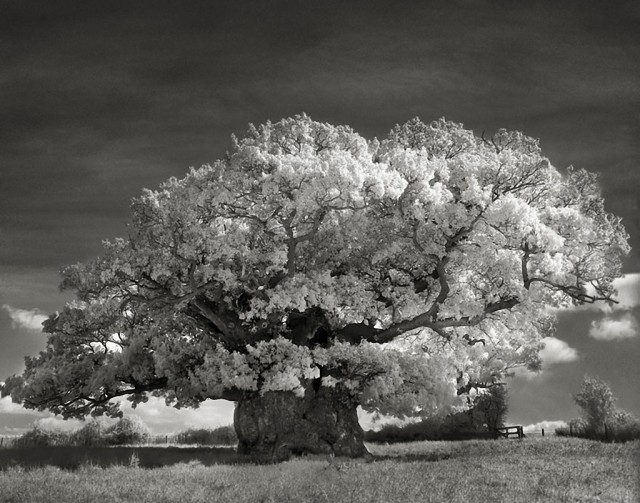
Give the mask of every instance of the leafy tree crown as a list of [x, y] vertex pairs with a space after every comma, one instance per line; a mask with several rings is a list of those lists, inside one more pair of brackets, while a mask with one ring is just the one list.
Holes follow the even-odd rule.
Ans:
[[588, 426], [594, 429], [602, 428], [608, 419], [612, 419], [616, 411], [615, 405], [616, 399], [609, 385], [598, 377], [593, 377], [585, 376], [580, 391], [573, 396], [574, 401], [582, 410], [583, 418]]
[[25, 374], [8, 380], [4, 391], [25, 405], [71, 416], [120, 413], [112, 399], [127, 395], [135, 404], [156, 393], [175, 406], [194, 406], [208, 398], [240, 399], [247, 394], [281, 390], [303, 394], [310, 384], [342, 388], [367, 409], [402, 415], [443, 412], [474, 387], [489, 387], [515, 366], [537, 367], [541, 339], [553, 330], [547, 307], [613, 299], [612, 280], [619, 275], [622, 257], [628, 252], [627, 235], [619, 218], [606, 212], [595, 175], [572, 167], [562, 176], [542, 154], [538, 141], [520, 133], [500, 130], [490, 138], [478, 137], [459, 124], [442, 119], [428, 124], [416, 119], [393, 128], [386, 139], [368, 141], [347, 126], [333, 126], [302, 115], [250, 128], [243, 138], [235, 138], [227, 158], [164, 182], [158, 190], [146, 190], [133, 201], [129, 237], [104, 242], [104, 254], [95, 260], [65, 268], [61, 287], [77, 291], [77, 300], [46, 320], [47, 347], [39, 356], [27, 358]]

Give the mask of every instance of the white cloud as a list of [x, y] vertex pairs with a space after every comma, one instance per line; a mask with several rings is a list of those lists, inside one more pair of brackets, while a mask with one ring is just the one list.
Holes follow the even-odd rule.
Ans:
[[552, 366], [557, 364], [573, 362], [579, 359], [579, 353], [565, 342], [555, 337], [545, 337], [542, 341], [544, 347], [539, 353], [542, 363], [542, 371], [532, 371], [522, 367], [515, 368], [513, 371], [513, 376], [529, 380], [537, 380], [542, 379], [547, 375], [546, 371]]
[[592, 322], [588, 335], [594, 339], [606, 341], [636, 337], [640, 331], [640, 324], [631, 311], [640, 306], [640, 273], [632, 273], [613, 280], [613, 287], [619, 292], [613, 297], [617, 300], [617, 304], [609, 304], [601, 302], [552, 311], [559, 314], [580, 311], [589, 311], [604, 314], [601, 318]]
[[571, 362], [578, 359], [578, 352], [573, 348], [569, 346], [566, 342], [554, 337], [547, 337], [542, 340], [544, 347], [540, 352], [543, 367], [546, 367], [550, 365], [561, 363]]
[[30, 310], [15, 308], [5, 303], [2, 307], [9, 315], [12, 321], [13, 328], [23, 328], [29, 330], [38, 332], [42, 331], [42, 323], [49, 317], [41, 313], [38, 309], [32, 309]]
[[555, 432], [555, 429], [563, 427], [568, 427], [568, 423], [564, 421], [560, 420], [543, 420], [543, 421], [525, 426], [523, 428], [524, 433], [540, 432], [543, 428], [545, 431], [545, 435], [552, 434]]
[[638, 335], [639, 329], [638, 320], [630, 313], [626, 313], [621, 318], [606, 317], [600, 320], [592, 321], [589, 336], [595, 339], [608, 341], [618, 339], [632, 338]]
[[536, 380], [540, 379], [544, 377], [544, 373], [541, 371], [532, 371], [526, 368], [522, 367], [517, 367], [512, 370], [510, 375], [511, 375], [517, 378], [521, 378], [530, 381]]
[[19, 404], [12, 402], [11, 397], [8, 396], [0, 399], [0, 414], [24, 414], [29, 412]]
[[40, 412], [23, 408], [20, 404], [13, 403], [10, 397], [5, 397], [0, 399], [0, 436], [8, 436], [21, 435], [30, 429], [34, 421], [46, 415], [47, 413]]
[[359, 423], [364, 430], [372, 430], [377, 431], [386, 426], [392, 425], [397, 426], [404, 426], [421, 420], [421, 417], [400, 419], [392, 416], [388, 416], [376, 413], [373, 413], [366, 411], [360, 407], [358, 407], [357, 411]]
[[126, 416], [134, 415], [139, 416], [155, 434], [161, 434], [176, 433], [191, 428], [213, 428], [233, 424], [234, 403], [224, 400], [208, 400], [200, 404], [199, 408], [195, 409], [190, 408], [178, 409], [166, 405], [164, 399], [150, 396], [148, 402], [140, 404], [133, 410], [129, 402], [124, 399], [120, 401], [122, 411]]
[[640, 273], [633, 273], [622, 276], [613, 281], [613, 285], [618, 292], [616, 299], [619, 303], [613, 306], [613, 310], [627, 310], [640, 305]]

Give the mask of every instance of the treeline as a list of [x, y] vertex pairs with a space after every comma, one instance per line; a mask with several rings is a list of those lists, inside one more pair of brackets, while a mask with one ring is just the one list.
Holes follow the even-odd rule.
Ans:
[[167, 436], [168, 441], [172, 443], [188, 445], [215, 445], [219, 446], [223, 445], [234, 446], [239, 442], [233, 425], [229, 425], [211, 429], [197, 429], [193, 428], [176, 434]]
[[68, 432], [45, 428], [37, 424], [33, 426], [30, 430], [11, 442], [12, 446], [27, 447], [64, 446], [74, 446], [97, 447], [142, 444], [167, 444], [232, 446], [237, 444], [237, 438], [233, 426], [225, 426], [212, 429], [198, 429], [192, 428], [179, 433], [168, 435], [154, 436], [146, 424], [136, 416], [122, 418], [112, 424], [93, 418], [89, 420], [79, 429]]
[[85, 422], [83, 426], [73, 431], [62, 431], [46, 428], [36, 423], [32, 428], [17, 439], [13, 444], [20, 446], [101, 446], [134, 444], [147, 442], [151, 437], [151, 431], [142, 420], [135, 416], [121, 418], [112, 425], [94, 418]]
[[402, 426], [388, 425], [377, 431], [365, 431], [365, 438], [366, 442], [388, 443], [430, 440], [466, 440], [480, 438], [497, 438], [496, 429], [504, 426], [507, 410], [507, 392], [505, 384], [496, 384], [483, 393], [476, 396], [470, 409], [441, 418], [432, 418]]
[[573, 396], [574, 401], [581, 409], [582, 417], [571, 420], [568, 427], [555, 429], [558, 436], [573, 436], [604, 441], [621, 442], [640, 439], [640, 421], [627, 411], [617, 408], [615, 404], [616, 399], [609, 385], [599, 378], [586, 376], [582, 384], [581, 390]]

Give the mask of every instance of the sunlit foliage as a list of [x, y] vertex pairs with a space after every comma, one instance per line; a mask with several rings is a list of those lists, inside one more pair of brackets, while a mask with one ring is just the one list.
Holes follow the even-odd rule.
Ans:
[[176, 406], [194, 406], [208, 398], [240, 399], [244, 394], [288, 390], [302, 396], [310, 385], [336, 387], [353, 396], [365, 409], [398, 415], [429, 415], [465, 405], [460, 397], [472, 389], [490, 386], [517, 366], [537, 367], [541, 339], [553, 330], [547, 307], [612, 299], [612, 280], [619, 275], [621, 259], [628, 251], [627, 236], [620, 219], [606, 212], [595, 175], [571, 167], [562, 175], [542, 153], [538, 141], [518, 132], [500, 130], [490, 138], [478, 137], [461, 125], [441, 119], [428, 124], [415, 119], [394, 128], [383, 141], [365, 139], [349, 127], [318, 123], [303, 115], [250, 128], [243, 138], [235, 138], [227, 158], [164, 182], [158, 190], [146, 190], [133, 201], [129, 236], [104, 243], [104, 254], [95, 260], [64, 269], [62, 287], [77, 292], [77, 300], [49, 318], [44, 329], [50, 334], [45, 351], [27, 359], [24, 375], [8, 380], [4, 390], [26, 406], [72, 416], [120, 413], [112, 398], [128, 395], [135, 404], [151, 393]]

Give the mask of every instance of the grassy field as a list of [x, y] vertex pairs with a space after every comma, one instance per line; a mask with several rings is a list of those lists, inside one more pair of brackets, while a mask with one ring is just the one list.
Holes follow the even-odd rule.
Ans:
[[158, 461], [158, 452], [143, 448], [118, 452], [129, 457], [126, 463], [103, 467], [86, 460], [78, 469], [70, 470], [49, 466], [26, 469], [10, 459], [6, 449], [0, 452], [4, 458], [4, 469], [0, 471], [0, 502], [21, 502], [187, 502], [420, 502], [640, 502], [639, 479], [640, 443], [606, 444], [581, 439], [548, 437], [543, 439], [449, 442], [422, 442], [369, 447], [374, 456], [373, 460], [363, 461], [309, 457], [271, 465], [242, 463], [228, 451], [218, 451], [219, 463], [214, 464], [215, 450], [199, 458], [197, 450], [185, 450], [183, 460], [166, 453], [163, 462], [180, 461], [176, 464], [153, 468], [143, 468], [148, 452]]

